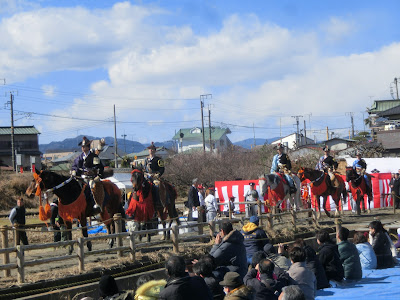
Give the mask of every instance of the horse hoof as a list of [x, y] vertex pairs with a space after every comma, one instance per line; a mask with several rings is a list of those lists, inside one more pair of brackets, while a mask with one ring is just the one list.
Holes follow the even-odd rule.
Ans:
[[92, 251], [92, 245], [91, 241], [88, 241], [87, 244], [88, 251]]
[[149, 234], [147, 237], [147, 242], [151, 242], [151, 236]]

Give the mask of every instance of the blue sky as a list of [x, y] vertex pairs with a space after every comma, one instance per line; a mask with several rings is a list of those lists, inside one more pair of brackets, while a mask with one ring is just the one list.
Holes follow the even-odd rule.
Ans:
[[347, 137], [350, 129], [350, 112], [353, 113], [357, 131], [362, 131], [366, 108], [371, 106], [373, 100], [391, 99], [390, 85], [395, 77], [400, 77], [400, 58], [399, 1], [144, 1], [24, 1], [0, 0], [0, 79], [6, 79], [6, 85], [0, 85], [0, 95], [5, 95], [0, 106], [0, 126], [10, 126], [10, 108], [4, 106], [12, 90], [15, 94], [15, 125], [34, 125], [41, 131], [40, 143], [56, 141], [82, 134], [94, 136], [113, 136], [113, 104], [116, 108], [118, 137], [125, 133], [128, 139], [145, 142], [170, 140], [177, 130], [201, 125], [199, 95], [212, 94], [205, 102], [205, 116], [211, 108], [211, 125], [228, 126], [232, 132], [230, 139], [236, 141], [253, 137], [253, 126], [257, 138], [267, 138], [290, 134], [296, 130], [294, 115], [300, 115], [300, 129], [306, 124], [308, 137], [324, 140], [327, 126], [336, 136]]

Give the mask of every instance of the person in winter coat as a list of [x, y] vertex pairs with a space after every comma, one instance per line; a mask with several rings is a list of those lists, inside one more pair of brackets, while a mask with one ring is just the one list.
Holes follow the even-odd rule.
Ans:
[[256, 216], [252, 216], [247, 224], [243, 226], [241, 232], [244, 238], [244, 244], [246, 248], [246, 252], [247, 260], [248, 264], [251, 264], [251, 260], [254, 253], [258, 251], [263, 250], [265, 244], [269, 243], [269, 240], [265, 232], [262, 228], [258, 227], [259, 223], [259, 218]]
[[288, 271], [291, 264], [290, 260], [288, 259], [283, 255], [282, 254], [284, 250], [282, 245], [281, 247], [281, 244], [278, 248], [278, 253], [272, 244], [269, 243], [264, 246], [263, 250], [266, 254], [267, 258], [271, 260], [275, 265], [276, 266], [285, 271]]
[[289, 278], [288, 274], [280, 269], [280, 270], [275, 281], [274, 276], [274, 272], [275, 268], [274, 263], [268, 259], [264, 259], [259, 262], [255, 268], [251, 268], [248, 272], [244, 278], [244, 282], [246, 286], [251, 287], [254, 292], [255, 296], [255, 300], [271, 299], [272, 300], [278, 299], [278, 297], [281, 292], [283, 287], [289, 283]]
[[374, 251], [377, 257], [377, 268], [380, 269], [385, 268], [389, 268], [394, 266], [394, 262], [392, 257], [391, 246], [390, 242], [387, 236], [386, 231], [383, 227], [382, 223], [376, 219], [369, 224], [369, 232], [372, 237], [372, 241], [371, 243]]
[[27, 235], [25, 230], [26, 216], [26, 212], [24, 204], [24, 199], [20, 196], [17, 200], [17, 206], [14, 207], [11, 211], [9, 217], [10, 223], [11, 221], [12, 226], [18, 226], [19, 234], [18, 236], [17, 234], [17, 239], [16, 244], [19, 245], [21, 241], [24, 245], [29, 245]]
[[356, 246], [348, 241], [349, 234], [349, 230], [345, 227], [341, 227], [337, 233], [337, 237], [339, 256], [343, 266], [344, 272], [344, 278], [347, 280], [360, 280], [362, 277], [362, 271], [360, 259]]
[[305, 296], [306, 300], [311, 300], [315, 299], [315, 297], [317, 286], [317, 281], [315, 276], [313, 272], [306, 267], [305, 259], [306, 261], [306, 254], [304, 249], [297, 247], [293, 247], [289, 252], [289, 254], [292, 264], [289, 269], [288, 273], [291, 279], [291, 283], [299, 286], [302, 290]]
[[200, 205], [197, 187], [198, 179], [196, 178], [192, 180], [192, 185], [190, 188], [188, 195], [188, 200], [186, 203], [187, 208], [189, 208], [189, 211], [188, 220], [191, 221], [193, 220], [193, 211], [195, 211]]
[[377, 267], [377, 258], [371, 244], [369, 244], [367, 239], [365, 235], [361, 232], [356, 232], [353, 237], [353, 242], [355, 245], [358, 251], [360, 259], [362, 269], [376, 269]]
[[222, 224], [220, 232], [217, 235], [215, 239], [215, 245], [211, 248], [210, 254], [215, 258], [215, 262], [217, 266], [226, 266], [229, 270], [234, 272], [238, 272], [242, 278], [245, 276], [247, 270], [247, 266], [246, 249], [243, 243], [244, 239], [242, 235], [239, 231], [233, 229], [232, 224], [228, 222]]
[[316, 235], [317, 242], [319, 245], [318, 254], [318, 258], [324, 268], [326, 275], [328, 280], [333, 280], [339, 282], [343, 280], [344, 276], [344, 272], [342, 264], [340, 260], [338, 249], [336, 244], [334, 244], [330, 238], [329, 233], [325, 230], [320, 230]]
[[220, 285], [223, 286], [224, 292], [226, 295], [223, 300], [253, 300], [254, 298], [253, 292], [250, 288], [243, 284], [243, 281], [240, 275], [236, 272], [227, 272], [224, 277], [224, 280], [220, 282]]
[[183, 258], [179, 256], [171, 256], [167, 261], [166, 265], [166, 269], [168, 277], [167, 282], [164, 289], [160, 293], [158, 299], [163, 300], [185, 300], [189, 299], [194, 300], [209, 300], [213, 299], [212, 295], [203, 278], [196, 276], [190, 277], [188, 273], [185, 270], [186, 266]]
[[214, 188], [209, 188], [206, 192], [206, 198], [204, 199], [206, 212], [206, 221], [209, 222], [213, 221], [216, 217], [217, 216], [218, 208], [217, 202], [215, 196], [214, 197], [215, 192]]
[[203, 256], [205, 257], [200, 258], [198, 262], [197, 263], [193, 265], [193, 272], [198, 276], [202, 277], [210, 290], [213, 296], [213, 300], [221, 300], [223, 299], [225, 295], [223, 291], [223, 289], [221, 285], [219, 285], [219, 280], [214, 276], [213, 271], [214, 268], [213, 263], [209, 258], [208, 256]]
[[314, 274], [317, 280], [317, 290], [326, 288], [330, 287], [330, 285], [325, 273], [325, 271], [318, 258], [316, 253], [314, 249], [307, 245], [305, 243], [303, 239], [299, 238], [295, 242], [292, 246], [294, 247], [298, 247], [304, 249], [306, 256], [306, 265]]

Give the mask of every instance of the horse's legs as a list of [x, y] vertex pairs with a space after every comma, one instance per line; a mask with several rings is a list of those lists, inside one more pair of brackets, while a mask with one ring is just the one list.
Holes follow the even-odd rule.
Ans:
[[[166, 240], [167, 236], [167, 235], [166, 231], [163, 231], [163, 238], [162, 236], [161, 240]], [[165, 220], [161, 220], [161, 223], [164, 230], [166, 227], [166, 222]]]
[[329, 196], [323, 196], [323, 207], [326, 214], [330, 219], [331, 215], [329, 211], [327, 210], [326, 205], [328, 197]]
[[[83, 237], [88, 237], [88, 233], [86, 225], [87, 225], [87, 220], [86, 216], [81, 216], [80, 221], [82, 227], [81, 228]], [[88, 251], [91, 251], [92, 249], [92, 243], [91, 241], [87, 241], [87, 245]]]
[[[71, 232], [72, 226], [72, 222], [65, 222], [66, 228], [67, 230], [65, 234], [67, 240], [70, 241], [72, 240], [72, 230]], [[73, 246], [72, 244], [68, 246], [68, 255], [71, 255], [73, 251]]]
[[[112, 234], [115, 233], [115, 226], [113, 222], [111, 222], [106, 225], [107, 231], [108, 234]], [[114, 244], [114, 238], [109, 238], [108, 241], [109, 248], [112, 248]]]

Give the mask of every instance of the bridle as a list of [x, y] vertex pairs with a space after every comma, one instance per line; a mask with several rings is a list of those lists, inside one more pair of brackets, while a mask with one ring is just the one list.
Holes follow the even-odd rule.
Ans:
[[[140, 175], [140, 181], [136, 183], [138, 184], [132, 189], [136, 192], [139, 190], [139, 186], [142, 185], [144, 185], [143, 181], [142, 183], [144, 177], [143, 174], [144, 174], [141, 170], [137, 169], [135, 169], [131, 172], [132, 177], [134, 175], [135, 173], [139, 173]], [[133, 184], [132, 179], [132, 178], [131, 176], [131, 181]]]

